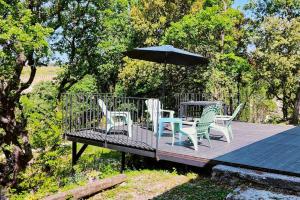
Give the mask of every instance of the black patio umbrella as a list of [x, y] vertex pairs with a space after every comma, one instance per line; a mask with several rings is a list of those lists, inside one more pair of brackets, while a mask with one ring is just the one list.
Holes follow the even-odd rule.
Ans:
[[136, 48], [132, 50], [125, 52], [124, 54], [129, 57], [135, 59], [137, 59], [149, 61], [160, 63], [170, 64], [183, 65], [193, 65], [204, 64], [208, 63], [208, 59], [205, 57], [201, 55], [193, 53], [180, 49], [176, 48], [171, 45], [165, 45], [161, 46], [157, 46], [140, 48]]
[[[189, 66], [203, 64], [207, 64], [209, 60], [205, 57], [201, 55], [193, 53], [180, 49], [176, 48], [171, 45], [164, 45], [162, 46], [157, 46], [140, 48], [136, 48], [132, 50], [125, 52], [124, 54], [130, 58], [143, 60], [166, 64], [185, 65]], [[165, 84], [163, 84], [163, 97], [165, 94]]]

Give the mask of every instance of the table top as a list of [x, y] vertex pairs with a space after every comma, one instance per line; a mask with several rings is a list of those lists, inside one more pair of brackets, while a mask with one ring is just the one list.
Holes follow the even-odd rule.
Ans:
[[169, 122], [180, 122], [183, 120], [180, 118], [160, 118], [159, 121], [160, 123]]
[[219, 103], [223, 104], [223, 102], [221, 101], [188, 101], [186, 102], [181, 102], [180, 105], [206, 105], [204, 106], [209, 105], [214, 105]]

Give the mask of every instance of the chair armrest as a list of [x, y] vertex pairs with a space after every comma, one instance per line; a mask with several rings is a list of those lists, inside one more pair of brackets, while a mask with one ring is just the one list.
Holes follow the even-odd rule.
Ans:
[[159, 111], [164, 112], [175, 113], [175, 111], [171, 110], [164, 110], [162, 109]]
[[110, 111], [110, 115], [113, 116], [117, 117], [115, 116], [124, 117], [128, 117], [129, 114], [130, 116], [130, 112], [122, 111]]
[[231, 118], [233, 116], [227, 115], [216, 115], [216, 118]]
[[194, 123], [195, 122], [186, 121], [182, 121], [182, 124], [187, 125], [193, 125]]

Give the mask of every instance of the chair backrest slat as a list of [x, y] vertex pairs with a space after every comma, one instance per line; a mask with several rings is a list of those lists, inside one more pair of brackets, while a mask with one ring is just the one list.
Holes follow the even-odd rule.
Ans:
[[196, 123], [197, 133], [200, 133], [207, 132], [210, 125], [210, 124], [214, 123], [215, 117], [219, 110], [218, 106], [214, 105], [210, 105], [212, 106], [207, 106], [204, 110], [200, 118], [196, 120]]
[[242, 108], [244, 104], [242, 102], [241, 105], [240, 103], [238, 107], [237, 107], [232, 115], [231, 120], [233, 120], [235, 118]]
[[158, 118], [156, 117], [160, 118], [161, 112], [160, 114], [161, 106], [161, 101], [160, 103], [159, 99], [147, 99], [145, 102], [145, 103], [147, 107], [147, 112], [149, 113], [151, 120], [155, 121]]
[[103, 100], [99, 98], [98, 101], [98, 103], [104, 115], [106, 115], [107, 111], [107, 108]]

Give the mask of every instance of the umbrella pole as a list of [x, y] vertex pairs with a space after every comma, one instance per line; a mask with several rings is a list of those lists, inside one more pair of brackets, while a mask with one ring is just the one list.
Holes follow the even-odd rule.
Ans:
[[165, 97], [165, 89], [166, 79], [165, 81], [166, 77], [166, 70], [167, 62], [168, 52], [166, 52], [165, 55], [165, 64], [163, 70], [163, 83], [162, 81], [163, 87], [162, 95], [163, 99], [163, 105], [164, 105], [166, 100]]
[[166, 98], [165, 100], [166, 96], [165, 98], [165, 93], [166, 85], [165, 87], [166, 82], [165, 78], [166, 80], [166, 68], [167, 64], [165, 60], [165, 64], [163, 70], [163, 81], [162, 82], [163, 86], [162, 91], [163, 105], [164, 105]]

